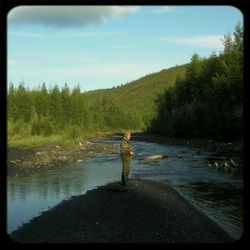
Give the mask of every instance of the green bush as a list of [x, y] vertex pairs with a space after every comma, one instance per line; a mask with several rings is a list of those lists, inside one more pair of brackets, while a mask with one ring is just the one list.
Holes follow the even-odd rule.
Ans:
[[80, 137], [81, 133], [81, 128], [77, 126], [73, 125], [71, 126], [70, 127], [66, 129], [66, 133], [65, 133], [67, 138], [70, 139], [75, 139], [79, 137]]
[[16, 136], [21, 137], [22, 137], [26, 136], [30, 134], [30, 125], [21, 120], [19, 120], [15, 122], [8, 121], [7, 129], [8, 137]]
[[47, 136], [52, 135], [53, 131], [53, 123], [47, 118], [42, 117], [37, 120], [33, 120], [31, 126], [31, 134], [34, 135], [42, 135]]

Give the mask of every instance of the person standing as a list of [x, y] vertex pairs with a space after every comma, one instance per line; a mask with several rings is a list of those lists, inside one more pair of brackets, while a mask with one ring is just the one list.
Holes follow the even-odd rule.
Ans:
[[122, 165], [122, 169], [121, 182], [124, 186], [128, 185], [128, 178], [130, 170], [130, 163], [134, 154], [132, 147], [129, 142], [131, 138], [131, 134], [130, 132], [126, 132], [125, 134], [124, 132], [123, 138], [120, 144], [120, 154]]

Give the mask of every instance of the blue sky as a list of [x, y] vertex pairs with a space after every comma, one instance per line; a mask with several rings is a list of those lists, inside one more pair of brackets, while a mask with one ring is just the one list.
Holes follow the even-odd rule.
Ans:
[[164, 6], [159, 6], [20, 6], [13, 9], [8, 13], [7, 68], [7, 76], [8, 84], [12, 81], [16, 87], [20, 81], [25, 81], [25, 86], [31, 89], [36, 88], [44, 82], [48, 87], [57, 84], [60, 88], [66, 83], [71, 88], [79, 85], [82, 91], [104, 88], [111, 88], [137, 79], [145, 75], [178, 65], [190, 62], [192, 54], [197, 53], [201, 56], [208, 57], [213, 52], [219, 53], [223, 48], [222, 39], [225, 34], [232, 33], [238, 21], [243, 22], [243, 16], [239, 9], [232, 6]]

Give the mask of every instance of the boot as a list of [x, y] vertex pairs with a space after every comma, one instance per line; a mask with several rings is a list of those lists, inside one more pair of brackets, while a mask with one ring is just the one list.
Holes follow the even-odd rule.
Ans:
[[128, 176], [125, 176], [125, 182], [127, 186], [128, 184]]
[[123, 186], [129, 185], [128, 184], [128, 177], [124, 175], [122, 175], [121, 181]]

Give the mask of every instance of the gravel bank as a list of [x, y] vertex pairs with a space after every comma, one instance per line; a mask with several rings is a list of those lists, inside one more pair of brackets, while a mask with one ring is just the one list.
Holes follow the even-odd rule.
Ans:
[[13, 232], [10, 236], [14, 241], [22, 242], [43, 243], [106, 243], [230, 243], [234, 241], [226, 232], [215, 223], [195, 208], [189, 203], [176, 191], [168, 185], [146, 180], [134, 179], [130, 181], [129, 187], [125, 190], [117, 183], [112, 183], [94, 190], [89, 191], [85, 195], [74, 197], [67, 201], [64, 201], [57, 206], [35, 218], [30, 222], [24, 225], [19, 229]]
[[117, 153], [116, 145], [110, 145], [94, 143], [89, 141], [82, 143], [78, 147], [74, 149], [65, 149], [55, 144], [48, 144], [38, 147], [31, 149], [8, 148], [7, 153], [7, 172], [8, 176], [16, 175], [20, 174], [31, 174], [35, 172], [57, 167], [73, 162], [80, 161], [90, 157], [94, 157], [100, 155], [110, 153]]

